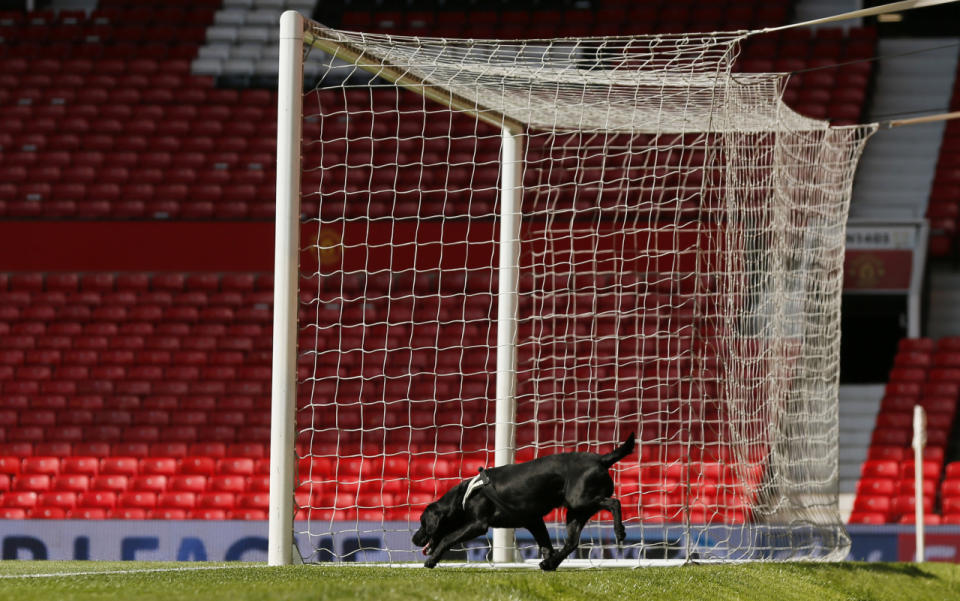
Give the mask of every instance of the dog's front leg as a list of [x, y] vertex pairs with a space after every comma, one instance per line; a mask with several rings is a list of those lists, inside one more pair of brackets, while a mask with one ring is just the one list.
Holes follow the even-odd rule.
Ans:
[[435, 567], [444, 553], [454, 545], [460, 542], [471, 539], [486, 533], [487, 529], [485, 525], [474, 522], [458, 529], [442, 538], [433, 551], [424, 563], [425, 567], [430, 568]]
[[579, 546], [582, 530], [593, 513], [591, 512], [568, 510], [567, 515], [567, 522], [566, 526], [567, 536], [564, 546], [558, 551], [540, 562], [539, 567], [545, 571], [551, 571], [556, 570], [559, 564], [571, 553]]
[[541, 556], [544, 561], [555, 553], [545, 524], [542, 518], [525, 525], [529, 532], [530, 531], [538, 545]]

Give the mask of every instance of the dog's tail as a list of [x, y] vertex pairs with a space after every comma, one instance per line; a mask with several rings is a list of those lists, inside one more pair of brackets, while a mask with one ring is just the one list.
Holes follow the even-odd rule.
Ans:
[[601, 464], [606, 468], [610, 467], [633, 452], [635, 445], [635, 434], [632, 432], [622, 444], [611, 452], [601, 456], [600, 459]]

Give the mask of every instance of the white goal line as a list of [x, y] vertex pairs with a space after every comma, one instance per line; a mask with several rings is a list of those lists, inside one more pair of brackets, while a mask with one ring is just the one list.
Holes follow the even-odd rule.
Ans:
[[137, 568], [128, 570], [78, 571], [71, 571], [27, 574], [12, 574], [0, 575], [0, 580], [43, 578], [51, 578], [81, 576], [116, 575], [173, 572], [185, 572], [219, 570], [229, 570], [245, 568], [260, 568], [271, 567], [264, 563], [240, 563], [235, 565], [202, 566], [159, 568]]

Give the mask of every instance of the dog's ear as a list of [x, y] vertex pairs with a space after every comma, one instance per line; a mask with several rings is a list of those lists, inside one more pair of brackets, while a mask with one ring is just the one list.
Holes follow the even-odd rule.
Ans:
[[437, 507], [437, 502], [433, 502], [426, 507], [421, 515], [421, 529], [427, 534], [431, 536], [438, 530], [441, 521], [442, 511]]

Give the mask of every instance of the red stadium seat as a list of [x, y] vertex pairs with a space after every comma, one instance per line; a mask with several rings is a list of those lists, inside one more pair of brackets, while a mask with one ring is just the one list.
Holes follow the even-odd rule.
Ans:
[[850, 514], [849, 523], [854, 524], [867, 524], [880, 525], [888, 523], [886, 513], [862, 511], [855, 511]]
[[[901, 494], [914, 494], [915, 488], [915, 479], [912, 477], [900, 479], [897, 485], [898, 493]], [[926, 496], [936, 497], [938, 482], [933, 480], [922, 480], [922, 488]]]
[[178, 490], [173, 490], [158, 495], [157, 500], [157, 506], [160, 508], [173, 508], [185, 510], [191, 510], [196, 504], [196, 493], [190, 491]]
[[252, 509], [266, 511], [269, 506], [269, 493], [263, 492], [250, 492], [237, 495], [236, 500], [236, 505], [239, 510]]
[[108, 511], [106, 508], [96, 507], [77, 507], [70, 513], [70, 517], [75, 519], [94, 520], [99, 520], [106, 519], [108, 515]]
[[218, 475], [209, 479], [209, 490], [212, 492], [220, 492], [241, 493], [246, 491], [247, 486], [247, 482], [245, 477], [238, 475]]
[[858, 495], [855, 500], [854, 505], [854, 511], [877, 513], [885, 515], [891, 514], [893, 502], [891, 497], [875, 495]]
[[259, 474], [248, 478], [248, 492], [269, 492], [269, 476], [265, 474]]
[[226, 453], [226, 445], [221, 442], [197, 442], [189, 445], [188, 450], [188, 454], [193, 456], [224, 457]]
[[952, 497], [960, 498], [960, 480], [956, 479], [947, 479], [943, 481], [941, 488], [941, 494], [944, 499]]
[[91, 486], [91, 490], [101, 490], [118, 492], [122, 492], [128, 489], [133, 478], [134, 477], [122, 474], [102, 474], [92, 479]]
[[95, 508], [107, 510], [111, 510], [116, 506], [117, 498], [117, 493], [110, 490], [92, 490], [78, 495], [77, 508]]
[[199, 456], [188, 456], [183, 458], [181, 465], [181, 472], [185, 474], [200, 474], [206, 476], [212, 476], [216, 468], [216, 462], [213, 457]]
[[[915, 512], [915, 496], [912, 494], [900, 494], [893, 498], [891, 505], [891, 513], [896, 516], [902, 516], [907, 514], [911, 514]], [[924, 509], [925, 513], [932, 513], [934, 500], [932, 497], [924, 497]]]
[[150, 444], [150, 455], [164, 457], [181, 458], [187, 455], [188, 444], [184, 442], [158, 442]]
[[912, 412], [882, 412], [877, 416], [876, 425], [877, 429], [907, 429], [912, 428], [913, 417]]
[[898, 462], [902, 461], [907, 455], [907, 451], [903, 447], [895, 446], [887, 446], [871, 446], [868, 450], [868, 459], [873, 460], [892, 460]]
[[898, 492], [897, 480], [893, 478], [862, 478], [857, 484], [857, 495], [868, 495], [891, 496]]
[[184, 491], [198, 493], [204, 492], [207, 487], [207, 476], [199, 474], [179, 474], [170, 479], [169, 489], [173, 491]]
[[195, 508], [190, 514], [191, 519], [207, 520], [224, 520], [228, 519], [228, 511], [223, 509], [203, 507]]
[[881, 412], [905, 412], [912, 411], [914, 406], [919, 402], [918, 396], [909, 396], [885, 395], [881, 402]]
[[89, 441], [74, 444], [73, 447], [74, 454], [78, 456], [88, 456], [98, 458], [107, 457], [110, 453], [110, 447], [109, 443], [97, 441]]
[[220, 460], [217, 471], [219, 474], [230, 475], [252, 476], [255, 472], [255, 463], [253, 459], [248, 457], [234, 457]]
[[22, 490], [8, 492], [3, 495], [2, 503], [3, 507], [11, 508], [30, 509], [36, 506], [38, 497], [38, 492], [31, 490], [30, 491]]
[[236, 493], [227, 491], [212, 491], [207, 493], [199, 495], [197, 502], [197, 507], [202, 508], [221, 509], [227, 511], [233, 510], [235, 506]]
[[143, 474], [155, 474], [159, 475], [172, 476], [176, 474], [178, 470], [177, 460], [172, 457], [160, 457], [153, 456], [141, 458], [139, 465], [139, 471]]
[[[940, 461], [924, 460], [921, 462], [923, 478], [933, 480], [939, 480], [941, 468]], [[912, 478], [915, 473], [915, 463], [913, 459], [908, 459], [901, 462], [901, 475], [905, 478]]]
[[52, 491], [43, 493], [38, 496], [38, 506], [45, 507], [55, 507], [60, 508], [66, 511], [73, 509], [77, 502], [77, 493], [72, 491]]
[[873, 431], [871, 438], [871, 445], [886, 446], [899, 446], [904, 447], [908, 445], [912, 437], [911, 430], [907, 428], [887, 428], [879, 427]]
[[173, 520], [183, 520], [188, 518], [190, 514], [190, 510], [185, 508], [164, 506], [160, 506], [149, 512], [150, 519]]
[[117, 508], [110, 512], [110, 517], [114, 519], [144, 520], [148, 518], [149, 515], [148, 508], [142, 507], [131, 507], [123, 506]]
[[150, 509], [156, 506], [157, 502], [157, 493], [146, 491], [139, 491], [129, 490], [119, 494], [117, 498], [117, 503], [119, 508], [131, 508]]
[[889, 378], [891, 382], [924, 382], [927, 378], [927, 372], [926, 368], [916, 367], [895, 367], [890, 371]]
[[45, 491], [50, 489], [52, 480], [50, 474], [29, 474], [23, 473], [13, 479], [11, 489], [14, 491]]
[[147, 474], [136, 477], [132, 480], [131, 487], [132, 490], [147, 491], [158, 493], [165, 491], [168, 485], [168, 477], [163, 474]]
[[900, 463], [890, 460], [866, 460], [862, 466], [861, 473], [863, 477], [884, 478], [900, 478]]
[[262, 443], [240, 442], [228, 445], [226, 452], [226, 457], [246, 457], [254, 459], [266, 457], [267, 451]]
[[942, 511], [944, 515], [960, 515], [960, 497], [956, 496], [946, 496], [942, 502]]
[[30, 512], [30, 517], [36, 519], [56, 519], [58, 520], [67, 518], [67, 509], [60, 507], [55, 507], [39, 505]]
[[[0, 456], [0, 474], [16, 475], [20, 473], [22, 460], [20, 456]], [[959, 463], [957, 467], [960, 467]]]
[[124, 430], [125, 437], [136, 437], [135, 439], [122, 442], [118, 442], [111, 445], [111, 453], [115, 455], [136, 458], [146, 458], [149, 454], [149, 444], [143, 439], [145, 435], [149, 435], [149, 430], [145, 430], [139, 427], [131, 427]]
[[131, 478], [137, 475], [138, 471], [138, 462], [136, 457], [115, 456], [101, 458], [100, 469], [100, 473], [104, 475], [123, 475]]
[[63, 491], [82, 492], [87, 491], [90, 485], [91, 476], [79, 473], [64, 473], [54, 479], [53, 486], [53, 490]]

